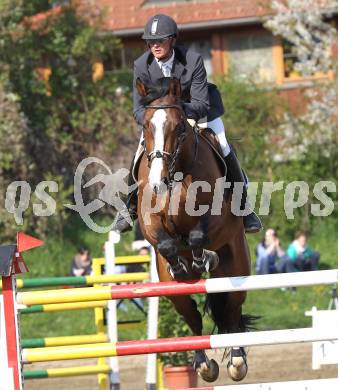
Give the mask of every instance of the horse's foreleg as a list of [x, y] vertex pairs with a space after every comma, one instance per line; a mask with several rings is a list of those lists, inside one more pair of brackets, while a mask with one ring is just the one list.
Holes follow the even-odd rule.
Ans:
[[[177, 312], [182, 315], [189, 326], [194, 335], [202, 335], [202, 317], [200, 313], [197, 308], [196, 302], [189, 296], [175, 296], [169, 298], [172, 302]], [[193, 358], [192, 365], [195, 370], [204, 380], [208, 382], [212, 382], [216, 380], [219, 374], [219, 368], [217, 363], [213, 359], [209, 360], [204, 350], [196, 350]]]
[[182, 279], [186, 279], [188, 272], [188, 264], [185, 258], [178, 255], [178, 246], [176, 241], [169, 236], [165, 236], [158, 242], [157, 248], [159, 252], [168, 262], [167, 271], [173, 279], [177, 279], [178, 280]]
[[[217, 318], [217, 326], [220, 333], [244, 332], [250, 324], [250, 316], [242, 316], [242, 306], [246, 297], [246, 292], [242, 292], [237, 292], [214, 294], [211, 298], [212, 310], [215, 318]], [[239, 276], [250, 275], [250, 263], [247, 245], [244, 236], [241, 235], [232, 243], [230, 248], [223, 248], [219, 254], [222, 260], [217, 270], [212, 273], [212, 277]], [[229, 361], [227, 367], [228, 375], [235, 381], [240, 381], [246, 376], [248, 369], [246, 354], [245, 350], [241, 345], [236, 348], [231, 348], [229, 356]]]
[[196, 350], [195, 353], [193, 360], [192, 365], [194, 369], [203, 379], [204, 380], [208, 382], [213, 382], [218, 379], [219, 373], [219, 367], [216, 361], [213, 359], [210, 360], [207, 356], [204, 350]]
[[[233, 292], [227, 294], [226, 304], [224, 308], [226, 315], [223, 322], [223, 326], [221, 333], [227, 332], [232, 333], [244, 332], [246, 329], [245, 317], [242, 316], [242, 304], [244, 303], [246, 296], [246, 292]], [[248, 369], [247, 357], [244, 347], [240, 346], [238, 347], [230, 348], [229, 356], [229, 360], [227, 364], [227, 371], [230, 378], [235, 381], [241, 381], [246, 376]]]
[[216, 252], [205, 249], [209, 244], [210, 242], [208, 235], [208, 231], [209, 215], [203, 215], [198, 224], [194, 229], [190, 231], [189, 236], [189, 244], [192, 249], [193, 261], [192, 265], [192, 269], [196, 272], [200, 274], [204, 272], [208, 272], [212, 271], [216, 269], [219, 263], [219, 258]]

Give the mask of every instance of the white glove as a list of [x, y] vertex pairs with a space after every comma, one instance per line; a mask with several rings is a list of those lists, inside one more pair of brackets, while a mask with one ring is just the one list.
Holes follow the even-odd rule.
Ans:
[[192, 128], [194, 128], [196, 124], [196, 121], [194, 119], [188, 118], [187, 121]]

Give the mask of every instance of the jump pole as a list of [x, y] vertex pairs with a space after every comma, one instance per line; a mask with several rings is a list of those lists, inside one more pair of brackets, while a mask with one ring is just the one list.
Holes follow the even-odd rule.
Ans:
[[[158, 331], [158, 321], [159, 301], [159, 297], [148, 297], [148, 312], [147, 335], [147, 339], [157, 339]], [[157, 369], [156, 354], [149, 354], [147, 357], [146, 382], [146, 390], [157, 390]], [[159, 282], [156, 264], [156, 256], [155, 251], [153, 247], [151, 247], [151, 260], [150, 267], [151, 282]]]
[[8, 389], [10, 390], [14, 390], [14, 375], [13, 368], [9, 366], [7, 351], [7, 339], [5, 321], [5, 317], [3, 297], [4, 296], [0, 295], [0, 370], [1, 374], [0, 379], [0, 390], [4, 390]]
[[93, 366], [88, 366], [68, 367], [58, 368], [44, 369], [24, 372], [24, 379], [36, 379], [49, 378], [64, 377], [68, 377], [98, 374], [104, 374], [108, 375], [110, 371], [110, 367], [107, 365], [91, 365]]
[[338, 268], [333, 270], [313, 271], [282, 274], [257, 275], [251, 276], [204, 279], [187, 282], [171, 282], [147, 283], [128, 285], [93, 287], [62, 290], [56, 290], [28, 292], [19, 292], [17, 295], [17, 303], [25, 305], [92, 301], [133, 298], [142, 297], [188, 295], [202, 293], [213, 293], [243, 291], [261, 290], [274, 288], [310, 286], [325, 284], [333, 284], [338, 282]]
[[0, 340], [3, 345], [0, 345], [1, 349], [5, 346], [7, 355], [3, 364], [5, 364], [4, 370], [0, 376], [0, 388], [12, 390], [22, 390], [23, 386], [23, 381], [21, 355], [20, 340], [17, 305], [16, 298], [16, 274], [27, 272], [28, 269], [22, 257], [21, 253], [30, 249], [41, 246], [44, 242], [20, 232], [16, 236], [16, 244], [4, 245], [0, 245], [0, 274], [2, 278], [3, 292], [3, 298], [0, 309]]
[[278, 382], [255, 384], [248, 384], [236, 385], [220, 386], [196, 388], [191, 388], [188, 390], [287, 390], [316, 390], [320, 389], [329, 390], [336, 390], [338, 387], [338, 378], [331, 378], [329, 379], [320, 379], [296, 381]]
[[[109, 239], [105, 243], [104, 249], [106, 262], [105, 263], [105, 271], [107, 275], [111, 275], [115, 273], [115, 244], [120, 241], [120, 235], [112, 230], [109, 234]], [[114, 343], [118, 341], [117, 318], [117, 307], [116, 300], [109, 300], [107, 307], [107, 331], [109, 340]], [[109, 360], [110, 373], [109, 374], [109, 390], [119, 390], [120, 388], [119, 366], [117, 357], [111, 356], [110, 355]]]
[[91, 275], [83, 276], [76, 276], [54, 277], [49, 277], [26, 279], [20, 279], [21, 283], [17, 283], [17, 288], [37, 288], [41, 287], [76, 286], [91, 286], [94, 284], [112, 283], [133, 282], [141, 282], [149, 279], [149, 274], [145, 272], [138, 273], [130, 273], [110, 275], [101, 275], [95, 276]]
[[298, 343], [318, 341], [338, 340], [338, 329], [324, 329], [300, 328], [298, 329], [291, 329], [271, 331], [265, 331], [204, 336], [197, 336], [174, 338], [169, 338], [154, 340], [140, 340], [111, 343], [92, 344], [63, 347], [38, 348], [32, 349], [24, 349], [22, 353], [23, 362], [26, 363], [42, 361], [67, 360], [87, 358], [136, 355], [143, 354], [162, 353], [188, 351], [199, 349], [210, 349], [244, 346], [253, 346]]

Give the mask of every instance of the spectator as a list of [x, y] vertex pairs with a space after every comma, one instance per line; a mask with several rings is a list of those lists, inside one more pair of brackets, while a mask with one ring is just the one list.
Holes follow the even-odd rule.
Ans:
[[81, 276], [90, 275], [92, 272], [92, 261], [89, 250], [88, 249], [84, 247], [80, 247], [74, 257], [72, 261], [70, 274], [73, 276]]
[[287, 272], [308, 271], [313, 271], [318, 269], [318, 266], [320, 255], [319, 253], [312, 250], [307, 244], [307, 238], [306, 233], [302, 231], [298, 231], [295, 235], [295, 239], [289, 246], [287, 252], [288, 257]]
[[285, 268], [286, 260], [285, 252], [281, 249], [280, 241], [275, 230], [273, 229], [268, 229], [265, 233], [264, 239], [257, 245], [256, 250], [256, 274], [269, 274], [273, 273], [284, 272]]

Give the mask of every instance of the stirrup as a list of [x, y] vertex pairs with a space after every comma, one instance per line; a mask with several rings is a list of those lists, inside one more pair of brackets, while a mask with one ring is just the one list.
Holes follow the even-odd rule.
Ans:
[[[133, 226], [133, 223], [130, 223], [128, 221], [125, 217], [123, 212], [119, 212], [117, 216], [114, 224], [112, 230], [122, 233], [132, 230]], [[124, 210], [129, 214], [131, 221], [131, 222], [135, 221], [137, 218], [137, 214], [132, 210]]]
[[246, 234], [247, 233], [256, 233], [262, 230], [263, 228], [263, 226], [260, 219], [257, 214], [254, 211], [248, 215], [243, 217], [243, 222]]

